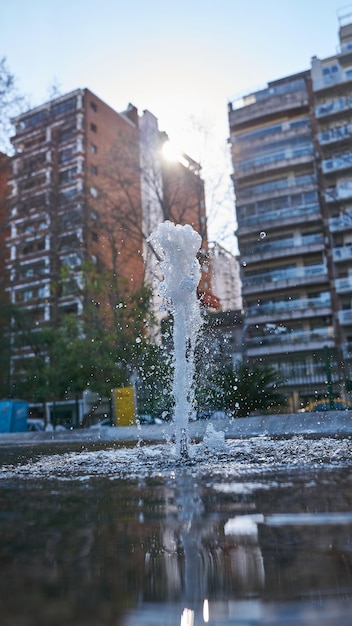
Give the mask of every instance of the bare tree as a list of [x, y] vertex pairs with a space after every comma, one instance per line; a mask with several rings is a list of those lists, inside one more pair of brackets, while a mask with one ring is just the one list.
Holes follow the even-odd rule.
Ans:
[[[204, 183], [201, 177], [201, 169], [197, 163], [185, 155], [180, 155], [180, 159], [171, 161], [163, 156], [163, 146], [169, 140], [165, 133], [160, 133], [155, 126], [149, 133], [144, 130], [143, 119], [139, 121], [139, 136], [138, 145], [128, 141], [120, 134], [107, 160], [109, 165], [105, 171], [99, 201], [99, 210], [97, 215], [100, 225], [100, 230], [105, 233], [104, 239], [118, 262], [127, 255], [136, 256], [143, 254], [144, 260], [144, 270], [143, 281], [151, 286], [158, 273], [158, 256], [149, 237], [161, 221], [169, 220], [177, 224], [190, 224], [201, 234], [203, 242], [199, 260], [205, 265], [207, 254], [207, 226], [205, 213]], [[156, 304], [154, 311], [159, 310]]]
[[1, 150], [7, 153], [11, 150], [10, 138], [12, 126], [11, 125], [11, 118], [23, 111], [27, 105], [26, 98], [22, 95], [20, 93], [17, 87], [15, 78], [8, 67], [6, 57], [0, 58], [0, 150]]

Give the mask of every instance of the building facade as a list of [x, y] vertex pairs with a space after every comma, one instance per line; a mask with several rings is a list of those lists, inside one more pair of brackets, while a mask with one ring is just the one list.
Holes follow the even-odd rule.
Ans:
[[315, 108], [316, 152], [318, 159], [318, 171], [320, 179], [321, 204], [328, 246], [328, 260], [330, 267], [332, 304], [334, 309], [334, 326], [335, 338], [343, 365], [345, 377], [350, 381], [351, 375], [352, 347], [352, 151], [351, 147], [352, 125], [352, 14], [342, 17], [339, 33], [339, 45], [337, 54], [323, 60], [313, 57], [311, 74]]
[[[82, 315], [87, 303], [86, 271], [98, 274], [110, 273], [112, 298], [95, 304], [106, 318], [120, 300], [127, 297], [152, 278], [155, 261], [147, 243], [148, 236], [164, 218], [179, 223], [191, 223], [202, 236], [204, 252], [207, 248], [204, 187], [199, 168], [190, 158], [171, 164], [163, 158], [162, 147], [168, 137], [158, 129], [157, 120], [147, 111], [140, 116], [132, 104], [122, 113], [116, 112], [88, 89], [78, 89], [14, 118], [15, 133], [12, 139], [14, 150], [6, 223], [9, 229], [4, 246], [3, 274], [6, 278], [6, 290], [11, 303], [27, 313], [35, 324], [57, 326], [65, 313]], [[210, 289], [209, 270], [204, 266], [200, 288], [200, 295]], [[13, 349], [12, 366], [23, 357], [23, 349]]]
[[211, 282], [213, 291], [219, 300], [221, 312], [230, 311], [238, 311], [242, 309], [242, 300], [239, 264], [236, 256], [222, 246], [217, 242], [211, 242], [209, 249], [209, 254], [211, 274]]
[[352, 338], [352, 307], [350, 277], [352, 273], [352, 158], [350, 150], [352, 98], [352, 24], [342, 24], [339, 33], [341, 47], [337, 55], [323, 60], [313, 58], [310, 70], [269, 83], [265, 89], [252, 93], [229, 105], [230, 140], [232, 149], [242, 284], [245, 317], [242, 340], [246, 359], [271, 365], [277, 369], [285, 386], [292, 411], [301, 408], [310, 400], [319, 397], [346, 394], [350, 377], [349, 357]]

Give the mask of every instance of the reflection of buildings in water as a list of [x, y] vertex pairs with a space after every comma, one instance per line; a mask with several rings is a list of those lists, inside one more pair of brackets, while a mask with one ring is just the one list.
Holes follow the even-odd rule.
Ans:
[[260, 514], [243, 515], [230, 519], [225, 525], [224, 530], [226, 537], [231, 538], [237, 548], [231, 551], [230, 557], [231, 561], [231, 569], [237, 589], [244, 591], [257, 591], [264, 588], [265, 576], [263, 557], [258, 539], [258, 523], [263, 523], [265, 517]]
[[262, 515], [240, 515], [227, 521], [209, 519], [204, 514], [204, 507], [198, 487], [190, 477], [183, 477], [167, 495], [168, 516], [162, 526], [161, 533], [162, 548], [156, 553], [148, 555], [146, 570], [146, 581], [149, 598], [167, 597], [169, 601], [181, 600], [188, 606], [199, 606], [206, 598], [219, 600], [235, 594], [250, 594], [258, 592], [264, 587], [265, 577], [263, 558], [258, 540], [258, 524], [264, 520]]

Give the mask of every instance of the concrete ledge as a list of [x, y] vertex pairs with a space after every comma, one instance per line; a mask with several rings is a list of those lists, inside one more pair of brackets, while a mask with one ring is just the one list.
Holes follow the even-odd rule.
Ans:
[[[280, 415], [255, 416], [244, 418], [213, 420], [201, 420], [189, 424], [189, 432], [191, 437], [197, 439], [203, 438], [207, 425], [212, 423], [216, 431], [224, 431], [226, 438], [244, 438], [267, 435], [278, 437], [288, 437], [297, 435], [312, 436], [352, 436], [352, 411], [330, 411], [318, 413], [300, 413]], [[102, 427], [98, 429], [83, 429], [60, 431], [17, 433], [0, 433], [0, 446], [11, 445], [31, 445], [66, 442], [74, 443], [115, 442], [135, 442], [139, 440], [146, 442], [162, 442], [173, 436], [175, 428], [172, 423], [166, 423], [162, 425], [153, 425], [114, 427]]]
[[232, 420], [230, 428], [231, 436], [244, 437], [258, 436], [266, 434], [271, 436], [284, 437], [298, 435], [307, 435], [326, 436], [343, 435], [345, 436], [352, 435], [352, 411], [330, 411], [318, 413], [298, 413], [281, 415], [259, 416], [254, 416], [246, 418], [239, 418]]

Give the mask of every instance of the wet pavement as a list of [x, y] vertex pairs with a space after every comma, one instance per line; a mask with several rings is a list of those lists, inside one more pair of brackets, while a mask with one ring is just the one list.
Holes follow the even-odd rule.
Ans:
[[210, 624], [214, 626], [273, 624], [343, 626], [352, 623], [352, 446], [350, 438], [297, 438], [278, 440], [267, 436], [228, 442], [225, 448], [211, 451], [195, 447], [193, 457], [188, 463], [180, 463], [167, 445], [120, 444], [103, 441], [85, 442], [46, 442], [0, 446], [0, 597], [2, 626], [140, 626], [184, 626]]

